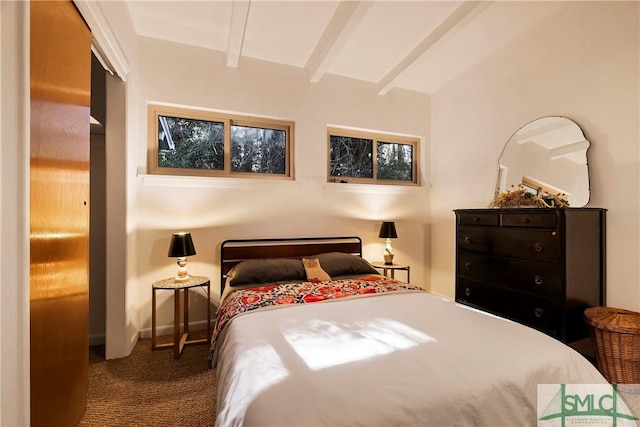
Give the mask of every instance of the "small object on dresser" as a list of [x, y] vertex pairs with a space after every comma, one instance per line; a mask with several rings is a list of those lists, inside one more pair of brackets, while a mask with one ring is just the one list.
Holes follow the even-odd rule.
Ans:
[[526, 207], [539, 208], [562, 207], [568, 207], [569, 205], [566, 194], [563, 193], [553, 194], [542, 192], [535, 194], [526, 189], [522, 184], [513, 187], [509, 190], [497, 194], [494, 200], [488, 206], [492, 208], [519, 208]]

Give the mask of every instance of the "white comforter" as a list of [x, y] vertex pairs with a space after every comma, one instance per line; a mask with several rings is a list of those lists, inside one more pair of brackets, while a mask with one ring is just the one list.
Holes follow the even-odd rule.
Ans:
[[565, 345], [531, 328], [468, 308], [424, 292], [396, 292], [335, 301], [261, 310], [236, 317], [218, 339], [218, 409], [217, 426], [476, 426], [535, 426], [537, 418], [536, 397], [537, 383], [591, 384], [607, 382], [584, 357]]

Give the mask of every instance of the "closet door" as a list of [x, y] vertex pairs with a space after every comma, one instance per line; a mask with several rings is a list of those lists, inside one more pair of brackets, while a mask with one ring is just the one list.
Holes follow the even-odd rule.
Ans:
[[85, 411], [88, 386], [88, 276], [90, 92], [91, 33], [71, 1], [31, 1], [30, 6], [30, 86], [31, 90], [30, 231], [30, 251], [31, 393], [31, 426], [72, 426], [77, 424]]

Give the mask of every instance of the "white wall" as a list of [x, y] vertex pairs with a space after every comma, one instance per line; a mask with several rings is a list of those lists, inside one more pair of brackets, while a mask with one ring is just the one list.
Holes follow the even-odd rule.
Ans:
[[568, 2], [560, 11], [440, 90], [432, 96], [432, 179], [431, 208], [432, 230], [431, 289], [437, 293], [453, 298], [455, 274], [455, 234], [453, 209], [486, 207], [492, 197], [497, 173], [497, 160], [505, 143], [517, 129], [534, 119], [550, 115], [570, 117], [580, 125], [591, 145], [588, 155], [591, 184], [591, 199], [588, 206], [607, 208], [607, 305], [640, 310], [639, 242], [640, 204], [638, 191], [639, 175], [640, 118], [639, 99], [639, 2]]
[[0, 331], [0, 426], [20, 426], [29, 424], [29, 359], [29, 187], [29, 78], [29, 10], [28, 3], [18, 2], [0, 2], [0, 138], [2, 149], [0, 153]]
[[[426, 188], [429, 171], [425, 165], [430, 128], [429, 96], [406, 91], [393, 91], [385, 96], [377, 96], [374, 85], [326, 75], [319, 83], [310, 83], [304, 70], [243, 58], [238, 68], [228, 68], [223, 53], [141, 37], [139, 44], [139, 88], [135, 123], [140, 131], [147, 129], [146, 102], [160, 102], [295, 120], [294, 181], [277, 181], [261, 179], [187, 178], [142, 176], [137, 180], [136, 199], [137, 283], [138, 325], [148, 337], [151, 312], [151, 282], [175, 275], [176, 261], [166, 256], [172, 231], [186, 230], [192, 233], [197, 255], [189, 258], [188, 269], [193, 274], [211, 276], [213, 294], [219, 293], [219, 246], [226, 238], [245, 238], [358, 235], [363, 238], [365, 259], [382, 260], [384, 242], [376, 237], [381, 220], [396, 220], [399, 237], [394, 243], [397, 261], [410, 263], [413, 282], [428, 286], [427, 228], [429, 221], [429, 193]], [[422, 138], [421, 187], [353, 185], [326, 183], [327, 157], [326, 128], [329, 124], [414, 135]], [[158, 321], [161, 328], [172, 323], [172, 293], [158, 292]], [[147, 143], [146, 132], [140, 132], [134, 162], [143, 169], [146, 165]], [[204, 318], [203, 297], [197, 296], [193, 302], [195, 320]]]

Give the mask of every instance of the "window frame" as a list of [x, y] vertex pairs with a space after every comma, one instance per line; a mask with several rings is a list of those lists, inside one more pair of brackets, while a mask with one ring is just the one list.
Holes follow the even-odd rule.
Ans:
[[[294, 122], [264, 117], [226, 113], [202, 109], [162, 105], [149, 103], [147, 107], [148, 126], [147, 159], [147, 173], [151, 175], [166, 175], [211, 177], [244, 178], [286, 180], [294, 180], [293, 166], [294, 152]], [[160, 167], [158, 163], [159, 147], [158, 139], [159, 135], [159, 116], [167, 116], [193, 120], [199, 120], [223, 123], [224, 128], [223, 147], [223, 155], [224, 169], [220, 170], [189, 168]], [[278, 130], [283, 130], [285, 134], [285, 174], [279, 174], [255, 172], [235, 172], [231, 170], [231, 129], [232, 125]]]
[[[419, 152], [420, 142], [420, 138], [416, 137], [370, 131], [358, 130], [351, 129], [332, 126], [327, 126], [327, 182], [332, 183], [348, 183], [365, 184], [388, 185], [420, 186], [419, 171], [419, 162], [420, 156]], [[372, 139], [372, 178], [350, 177], [335, 177], [331, 175], [331, 136], [335, 136], [353, 138]], [[412, 181], [383, 179], [377, 178], [378, 166], [377, 151], [378, 147], [378, 143], [387, 143], [413, 146], [412, 153]]]
[[545, 194], [552, 195], [561, 195], [559, 194], [571, 195], [570, 193], [565, 191], [558, 188], [553, 187], [543, 183], [533, 178], [523, 176], [521, 182], [522, 186], [527, 190], [533, 193], [535, 190], [535, 195], [541, 196]]

